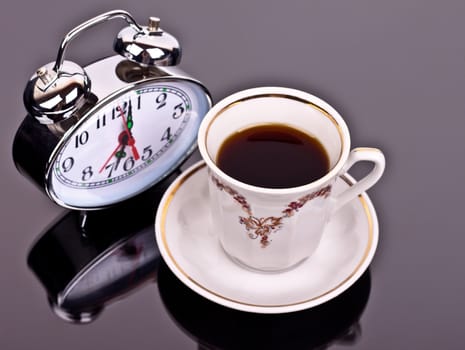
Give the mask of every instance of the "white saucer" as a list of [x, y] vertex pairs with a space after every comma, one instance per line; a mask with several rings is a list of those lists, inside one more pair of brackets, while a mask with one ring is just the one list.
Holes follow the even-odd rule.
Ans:
[[[296, 267], [287, 271], [278, 273], [261, 273], [246, 269], [233, 262], [223, 250], [215, 234], [209, 231], [209, 222], [207, 172], [205, 163], [201, 161], [190, 167], [169, 187], [158, 208], [155, 224], [156, 239], [162, 256], [173, 273], [187, 286], [207, 299], [230, 308], [257, 313], [280, 313], [296, 311], [314, 307], [335, 297], [350, 287], [363, 273], [368, 267], [374, 255], [378, 240], [378, 222], [374, 208], [368, 196], [364, 193], [339, 210], [329, 222], [317, 251], [308, 259]], [[355, 182], [350, 176], [344, 176], [337, 181], [334, 190], [336, 194]]]

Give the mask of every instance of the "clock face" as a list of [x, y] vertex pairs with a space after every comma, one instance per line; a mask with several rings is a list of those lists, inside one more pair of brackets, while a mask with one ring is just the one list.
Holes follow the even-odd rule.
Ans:
[[198, 128], [201, 120], [211, 105], [209, 97], [197, 83], [186, 80], [172, 80], [166, 79], [138, 85], [134, 88], [104, 103], [77, 124], [63, 139], [52, 156], [47, 175], [47, 193], [59, 204], [66, 207], [80, 209], [95, 209], [105, 207], [129, 198], [145, 190], [159, 181], [177, 167], [190, 153], [194, 147]]

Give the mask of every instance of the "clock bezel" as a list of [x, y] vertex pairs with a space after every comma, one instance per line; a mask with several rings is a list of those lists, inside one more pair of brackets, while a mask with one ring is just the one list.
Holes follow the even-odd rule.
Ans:
[[114, 206], [131, 198], [143, 192], [152, 187], [173, 173], [196, 149], [196, 138], [192, 136], [192, 141], [182, 156], [174, 160], [170, 168], [163, 174], [155, 179], [141, 190], [136, 191], [128, 197], [104, 205], [88, 206], [80, 206], [67, 203], [60, 198], [55, 192], [51, 183], [53, 170], [53, 166], [60, 152], [67, 144], [71, 137], [90, 119], [109, 104], [115, 102], [118, 98], [135, 90], [140, 89], [155, 83], [186, 82], [194, 85], [194, 88], [199, 88], [199, 94], [205, 96], [208, 110], [212, 105], [212, 99], [210, 93], [202, 83], [197, 80], [190, 77], [179, 69], [175, 67], [164, 67], [159, 69], [162, 74], [161, 76], [152, 76], [132, 82], [124, 82], [117, 74], [118, 66], [128, 61], [120, 56], [112, 56], [96, 62], [84, 68], [92, 81], [92, 92], [97, 99], [97, 103], [93, 106], [72, 126], [67, 130], [64, 133], [53, 148], [45, 164], [43, 187], [47, 195], [52, 201], [61, 206], [68, 209], [79, 210], [100, 210]]

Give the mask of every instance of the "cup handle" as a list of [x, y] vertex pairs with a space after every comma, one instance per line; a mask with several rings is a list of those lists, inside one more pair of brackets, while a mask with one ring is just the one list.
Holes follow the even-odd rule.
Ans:
[[332, 212], [334, 212], [338, 210], [350, 201], [374, 185], [379, 180], [383, 173], [385, 168], [385, 158], [382, 152], [376, 148], [362, 147], [364, 148], [355, 148], [350, 153], [348, 159], [341, 172], [341, 175], [345, 173], [356, 163], [360, 161], [368, 161], [374, 163], [373, 169], [364, 177], [348, 189], [339, 194], [334, 198], [334, 202]]

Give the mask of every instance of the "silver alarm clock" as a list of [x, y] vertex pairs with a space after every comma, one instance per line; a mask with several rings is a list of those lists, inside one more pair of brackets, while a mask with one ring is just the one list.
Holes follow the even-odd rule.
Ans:
[[[13, 146], [13, 157], [18, 169], [39, 185], [54, 202], [66, 208], [84, 210], [102, 209], [117, 204], [145, 191], [172, 173], [194, 151], [197, 132], [202, 119], [212, 104], [209, 92], [202, 84], [176, 67], [182, 57], [178, 40], [160, 28], [160, 19], [150, 16], [147, 27], [139, 25], [127, 11], [115, 10], [103, 14], [89, 20], [74, 28], [63, 38], [55, 61], [40, 67], [28, 82], [24, 92], [24, 101], [28, 114], [22, 123], [16, 135]], [[114, 49], [118, 55], [104, 58], [83, 68], [77, 64], [64, 59], [67, 47], [75, 37], [94, 26], [116, 18], [124, 19], [129, 26], [121, 30], [114, 41]]]

